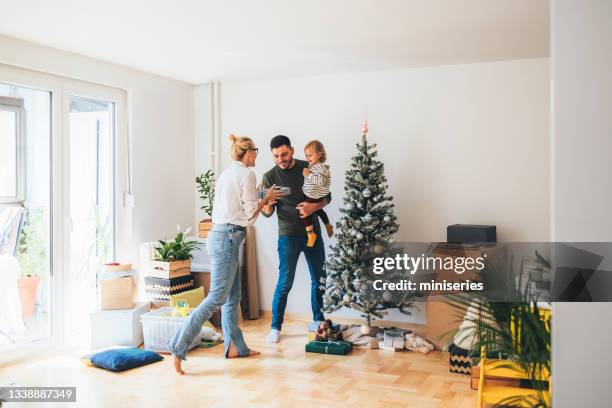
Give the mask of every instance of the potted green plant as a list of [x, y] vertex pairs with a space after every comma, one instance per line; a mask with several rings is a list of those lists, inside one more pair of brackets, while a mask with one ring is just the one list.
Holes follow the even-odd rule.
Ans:
[[[488, 264], [482, 272], [485, 285], [488, 279], [505, 275], [511, 278], [506, 288], [506, 301], [501, 302], [496, 296], [488, 291], [466, 295], [448, 295], [447, 302], [457, 310], [459, 319], [464, 316], [474, 325], [475, 337], [470, 352], [471, 356], [480, 356], [481, 349], [504, 357], [505, 361], [501, 366], [524, 374], [530, 386], [534, 391], [534, 395], [524, 396], [520, 395], [509, 397], [500, 402], [500, 406], [526, 406], [544, 408], [550, 408], [549, 379], [551, 371], [551, 325], [550, 312], [539, 308], [539, 298], [531, 293], [531, 278], [527, 278], [527, 285], [523, 285], [522, 274], [515, 283], [514, 273], [510, 267], [508, 271]], [[550, 262], [536, 252], [536, 258], [543, 267], [550, 269]], [[476, 313], [466, 314], [467, 310], [472, 305], [476, 305]]]
[[186, 234], [190, 233], [188, 228], [185, 232], [178, 232], [174, 240], [160, 240], [155, 248], [154, 257], [151, 263], [153, 270], [150, 275], [168, 279], [180, 276], [188, 275], [190, 273], [191, 261], [193, 257], [192, 252], [201, 246], [200, 242], [186, 239]]
[[45, 212], [43, 207], [39, 207], [33, 210], [26, 210], [25, 219], [21, 232], [18, 252], [17, 257], [20, 264], [21, 275], [18, 282], [18, 290], [22, 306], [22, 317], [29, 317], [33, 314], [35, 306], [38, 287], [47, 262], [47, 248], [44, 233], [44, 224]]
[[215, 174], [213, 170], [208, 170], [196, 178], [197, 191], [200, 193], [200, 197], [203, 201], [201, 208], [207, 216], [199, 222], [199, 237], [203, 238], [207, 237], [208, 233], [212, 228], [212, 218], [211, 220], [215, 191]]

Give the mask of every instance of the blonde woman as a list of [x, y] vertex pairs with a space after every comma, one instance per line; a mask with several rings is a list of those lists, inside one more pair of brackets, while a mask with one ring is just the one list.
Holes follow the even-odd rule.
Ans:
[[258, 150], [250, 138], [230, 135], [232, 164], [221, 173], [216, 183], [212, 217], [213, 227], [207, 238], [207, 250], [211, 259], [211, 287], [207, 297], [191, 313], [172, 340], [168, 344], [174, 358], [175, 371], [180, 375], [184, 374], [181, 365], [193, 340], [200, 332], [202, 324], [209, 319], [215, 310], [222, 305], [222, 330], [224, 335], [225, 353], [226, 358], [254, 356], [261, 353], [248, 349], [237, 322], [238, 318], [237, 310], [241, 297], [240, 275], [238, 271], [239, 263], [239, 247], [245, 236], [246, 226], [252, 224], [263, 207], [270, 202], [276, 201], [283, 194], [271, 187], [264, 198], [258, 202], [256, 188], [256, 176], [247, 168], [255, 166]]

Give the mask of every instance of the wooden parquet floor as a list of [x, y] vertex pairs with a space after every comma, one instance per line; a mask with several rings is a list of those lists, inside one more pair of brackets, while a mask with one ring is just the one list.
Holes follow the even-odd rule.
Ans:
[[[121, 373], [113, 373], [80, 364], [77, 350], [61, 352], [42, 359], [0, 369], [0, 386], [12, 383], [22, 386], [77, 386], [77, 407], [262, 407], [267, 406], [296, 408], [301, 407], [409, 407], [424, 408], [445, 407], [460, 408], [476, 406], [476, 392], [469, 388], [469, 376], [450, 373], [448, 369], [448, 353], [434, 352], [427, 355], [411, 352], [394, 352], [356, 348], [350, 356], [339, 356], [305, 353], [306, 323], [299, 321], [286, 321], [280, 344], [274, 345], [266, 343], [265, 336], [269, 328], [269, 319], [245, 322], [242, 326], [249, 347], [262, 352], [261, 356], [253, 358], [224, 359], [222, 345], [207, 349], [196, 349], [189, 354], [184, 366], [187, 375], [177, 376], [173, 371], [170, 357], [158, 363]], [[19, 407], [42, 406], [19, 403]]]

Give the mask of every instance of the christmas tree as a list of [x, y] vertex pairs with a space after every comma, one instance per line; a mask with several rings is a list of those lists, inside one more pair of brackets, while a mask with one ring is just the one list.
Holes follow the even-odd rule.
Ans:
[[370, 327], [371, 318], [383, 318], [388, 308], [397, 308], [404, 313], [409, 314], [416, 294], [375, 290], [372, 282], [377, 279], [390, 282], [397, 282], [405, 277], [403, 272], [387, 271], [380, 276], [372, 273], [372, 262], [375, 257], [389, 256], [394, 250], [392, 246], [394, 242], [393, 236], [399, 229], [393, 210], [393, 197], [387, 194], [387, 182], [384, 172], [384, 165], [377, 157], [376, 144], [369, 144], [367, 138], [367, 120], [362, 129], [362, 141], [356, 145], [358, 152], [352, 159], [351, 167], [346, 173], [344, 206], [341, 210], [342, 216], [337, 223], [336, 244], [331, 246], [332, 253], [326, 263], [326, 277], [322, 283], [325, 291], [323, 298], [324, 304], [323, 311], [329, 313], [337, 310], [344, 306], [359, 311], [366, 320], [366, 327]]

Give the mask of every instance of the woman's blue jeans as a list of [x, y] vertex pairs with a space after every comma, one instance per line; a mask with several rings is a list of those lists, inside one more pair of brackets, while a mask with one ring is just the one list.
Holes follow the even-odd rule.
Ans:
[[170, 351], [178, 358], [185, 360], [188, 349], [194, 338], [199, 334], [202, 324], [207, 321], [218, 308], [222, 305], [222, 328], [224, 339], [226, 357], [231, 341], [241, 357], [250, 353], [244, 340], [242, 332], [238, 325], [238, 309], [241, 298], [241, 279], [239, 271], [239, 255], [240, 245], [245, 236], [245, 229], [229, 224], [215, 224], [209, 234], [206, 243], [208, 253], [211, 259], [211, 281], [209, 293], [199, 306], [193, 310], [174, 337], [168, 344]]

